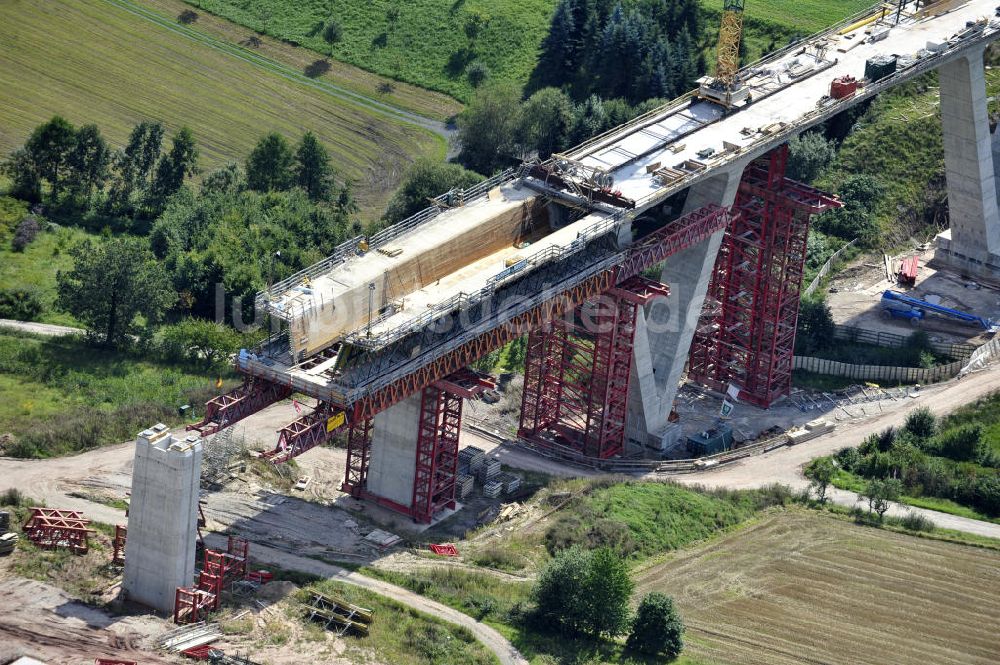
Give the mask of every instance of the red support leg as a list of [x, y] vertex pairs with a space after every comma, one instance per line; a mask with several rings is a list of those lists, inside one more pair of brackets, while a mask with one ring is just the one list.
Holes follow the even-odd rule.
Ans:
[[766, 164], [759, 162], [749, 167], [744, 174], [735, 208], [738, 212], [728, 229], [717, 259], [714, 275], [691, 348], [689, 359], [689, 378], [717, 390], [725, 391], [730, 383], [740, 387], [740, 399], [764, 408], [790, 392], [799, 297], [803, 277], [809, 222], [812, 215], [840, 205], [837, 200], [809, 187], [784, 178], [788, 146], [783, 146], [770, 153]]
[[365, 489], [374, 422], [372, 417], [351, 423], [348, 435], [347, 464], [345, 480], [340, 490], [356, 497], [361, 497]]
[[429, 523], [435, 513], [442, 509], [455, 507], [455, 482], [457, 471], [459, 433], [461, 429], [462, 397], [444, 389], [435, 384], [424, 389], [422, 395], [416, 454], [416, 467], [411, 508], [413, 517], [417, 522]]

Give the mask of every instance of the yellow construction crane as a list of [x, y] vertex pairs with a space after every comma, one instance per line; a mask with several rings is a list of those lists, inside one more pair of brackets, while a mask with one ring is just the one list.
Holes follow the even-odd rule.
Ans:
[[747, 99], [750, 91], [738, 79], [739, 65], [739, 54], [743, 25], [744, 0], [724, 0], [724, 4], [717, 48], [717, 65], [715, 77], [703, 77], [700, 81], [699, 96], [719, 103], [729, 108]]

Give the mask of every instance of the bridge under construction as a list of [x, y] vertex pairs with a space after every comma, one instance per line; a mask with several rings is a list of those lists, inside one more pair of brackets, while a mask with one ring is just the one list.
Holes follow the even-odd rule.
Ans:
[[493, 388], [491, 378], [468, 369], [477, 359], [517, 338], [528, 336], [519, 436], [540, 445], [565, 446], [599, 459], [621, 456], [632, 446], [665, 449], [680, 436], [671, 407], [686, 366], [691, 379], [765, 408], [790, 391], [794, 340], [810, 217], [840, 204], [836, 198], [785, 177], [788, 139], [895, 85], [932, 70], [939, 70], [951, 228], [939, 238], [939, 259], [971, 275], [1000, 276], [1000, 215], [986, 99], [983, 52], [1000, 33], [991, 2], [941, 0], [927, 6], [912, 1], [890, 10], [879, 6], [738, 70], [721, 100], [707, 80], [702, 88], [553, 158], [501, 173], [471, 190], [444, 193], [431, 208], [378, 233], [346, 242], [327, 259], [257, 294], [256, 308], [282, 325], [260, 348], [239, 354], [243, 385], [208, 402], [204, 420], [192, 428], [210, 435], [295, 392], [318, 399], [317, 408], [281, 429], [270, 460], [283, 462], [347, 429], [348, 465], [342, 489], [426, 522], [454, 504], [463, 400]]

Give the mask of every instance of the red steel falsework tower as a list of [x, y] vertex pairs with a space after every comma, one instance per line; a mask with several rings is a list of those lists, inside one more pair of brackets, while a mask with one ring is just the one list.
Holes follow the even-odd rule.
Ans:
[[743, 175], [734, 209], [734, 218], [727, 230], [718, 255], [713, 276], [691, 348], [689, 359], [689, 379], [724, 392], [730, 383], [740, 388], [739, 398], [765, 409], [790, 392], [796, 328], [810, 219], [813, 215], [841, 205], [836, 198], [785, 177], [788, 145], [782, 145], [748, 167]]
[[532, 331], [528, 338], [519, 436], [547, 446], [552, 442], [571, 447], [587, 456], [604, 459], [623, 453], [630, 376], [637, 312], [637, 308], [657, 296], [666, 297], [670, 292], [665, 285], [636, 276], [575, 308], [571, 318], [559, 319]]

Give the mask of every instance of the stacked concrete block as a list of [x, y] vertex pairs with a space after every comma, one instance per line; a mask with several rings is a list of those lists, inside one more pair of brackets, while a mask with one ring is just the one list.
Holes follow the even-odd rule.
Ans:
[[498, 460], [486, 459], [478, 471], [477, 476], [480, 482], [485, 485], [487, 483], [498, 479], [501, 474], [501, 464]]
[[459, 451], [459, 462], [460, 472], [478, 476], [479, 471], [486, 460], [485, 451], [475, 446], [468, 446]]
[[198, 497], [201, 468], [202, 442], [197, 436], [175, 439], [161, 423], [140, 433], [136, 442], [128, 523], [124, 575], [122, 588], [126, 598], [166, 613], [173, 612], [176, 588], [193, 584], [195, 571], [195, 549], [197, 537]]
[[502, 486], [502, 490], [504, 494], [510, 494], [518, 490], [521, 485], [521, 478], [516, 475], [507, 473], [509, 474], [501, 474], [498, 479]]
[[472, 475], [464, 474], [460, 474], [457, 479], [456, 486], [456, 492], [459, 498], [464, 500], [471, 494], [474, 488], [474, 478]]
[[489, 498], [497, 498], [500, 494], [502, 490], [502, 484], [497, 481], [488, 481], [483, 486], [483, 495]]

